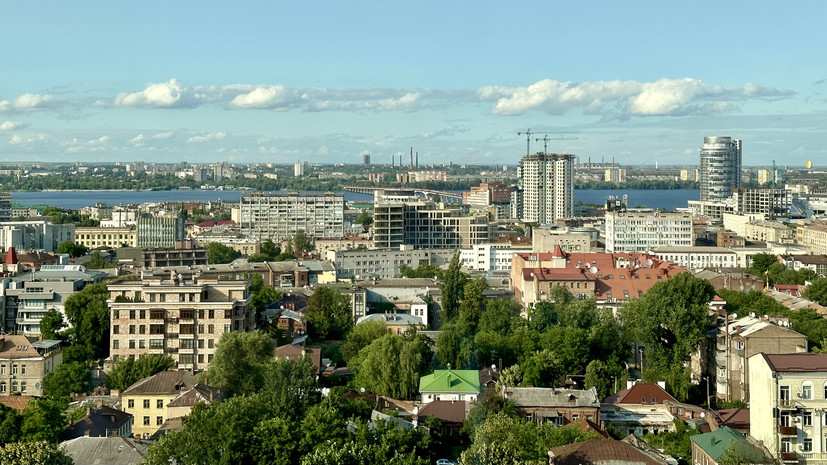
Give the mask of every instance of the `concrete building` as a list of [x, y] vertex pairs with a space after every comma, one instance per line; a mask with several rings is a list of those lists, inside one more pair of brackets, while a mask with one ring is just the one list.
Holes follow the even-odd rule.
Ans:
[[[355, 283], [352, 289], [345, 292], [350, 296], [354, 321], [362, 321], [362, 317], [376, 315], [374, 318], [391, 315], [395, 317], [399, 315], [408, 315], [414, 318], [408, 321], [414, 321], [417, 326], [427, 327], [430, 322], [430, 307], [429, 302], [433, 302], [435, 293], [439, 290], [439, 284], [435, 279], [421, 278], [392, 278], [390, 279], [368, 280]], [[407, 323], [401, 320], [385, 318], [387, 325], [405, 326]], [[435, 303], [433, 311], [438, 311]]]
[[486, 215], [471, 216], [462, 214], [461, 210], [438, 207], [436, 203], [416, 197], [413, 191], [401, 190], [376, 190], [374, 196], [374, 221], [373, 226], [374, 244], [375, 248], [394, 248], [404, 245], [410, 245], [416, 248], [467, 248], [477, 244], [488, 242], [491, 236], [491, 225]]
[[321, 237], [341, 237], [344, 233], [344, 197], [340, 194], [329, 193], [319, 194], [301, 194], [296, 192], [284, 193], [267, 193], [258, 192], [241, 196], [239, 216], [241, 235], [261, 241], [268, 239], [277, 242], [287, 239], [302, 231], [310, 238]]
[[496, 182], [488, 183], [484, 182], [477, 186], [472, 186], [469, 191], [463, 193], [463, 204], [467, 204], [477, 206], [485, 206], [493, 204], [508, 204], [511, 200], [511, 188], [500, 182]]
[[732, 191], [732, 197], [736, 212], [744, 214], [762, 214], [769, 218], [773, 218], [782, 217], [788, 215], [792, 202], [791, 191], [786, 189], [748, 188], [737, 188]]
[[784, 354], [805, 353], [808, 349], [808, 342], [806, 336], [790, 329], [786, 322], [775, 322], [765, 317], [744, 316], [720, 325], [716, 333], [715, 350], [708, 353], [709, 373], [716, 379], [714, 394], [719, 400], [750, 402], [750, 380], [748, 360], [754, 355], [760, 353]]
[[605, 235], [605, 248], [607, 252], [646, 253], [657, 247], [692, 246], [694, 243], [692, 231], [692, 219], [689, 213], [673, 213], [650, 211], [613, 211], [606, 212]]
[[565, 252], [592, 252], [592, 244], [598, 240], [600, 233], [596, 228], [571, 228], [567, 227], [547, 228], [534, 228], [532, 231], [532, 252], [552, 252], [558, 244]]
[[750, 402], [750, 433], [757, 441], [762, 441], [774, 458], [784, 463], [809, 464], [821, 464], [827, 462], [827, 438], [824, 418], [824, 406], [827, 401], [827, 354], [800, 353], [796, 354], [772, 354], [759, 353], [749, 358]]
[[530, 251], [532, 245], [530, 241], [526, 240], [524, 245], [517, 245], [511, 242], [501, 242], [481, 244], [476, 245], [471, 248], [460, 250], [460, 259], [463, 266], [472, 271], [509, 271], [511, 267], [512, 255], [518, 252], [525, 252]]
[[456, 251], [455, 249], [416, 249], [406, 246], [402, 246], [397, 249], [383, 249], [328, 251], [326, 258], [335, 264], [336, 273], [339, 280], [379, 278], [381, 279], [394, 278], [399, 275], [401, 264], [415, 269], [422, 264], [443, 266], [448, 264]]
[[8, 191], [0, 191], [0, 222], [10, 221], [13, 219], [12, 212], [12, 192]]
[[679, 246], [675, 247], [659, 247], [652, 249], [651, 253], [662, 260], [674, 263], [681, 267], [688, 269], [699, 269], [712, 268], [716, 269], [737, 267], [737, 254], [731, 249], [720, 247], [708, 247]]
[[137, 247], [137, 234], [135, 229], [128, 227], [75, 227], [75, 243], [83, 246], [89, 249], [94, 249], [102, 247], [110, 248], [127, 247]]
[[176, 242], [184, 239], [185, 230], [183, 217], [176, 214], [170, 214], [162, 216], [154, 216], [146, 214], [139, 217], [136, 222], [136, 241], [137, 247], [144, 248], [171, 248], [175, 247]]
[[124, 356], [137, 357], [144, 354], [166, 354], [172, 357], [178, 370], [205, 370], [215, 354], [217, 343], [224, 332], [246, 332], [254, 330], [255, 324], [254, 310], [250, 306], [252, 297], [249, 291], [250, 281], [223, 281], [177, 275], [173, 272], [168, 276], [145, 276], [141, 281], [127, 281], [108, 285], [110, 297], [108, 304], [111, 311], [110, 327], [111, 343], [110, 356], [115, 357]]
[[781, 257], [782, 262], [790, 269], [797, 271], [805, 268], [809, 269], [822, 276], [827, 275], [827, 255], [800, 255], [786, 254]]
[[315, 238], [314, 243], [314, 249], [322, 258], [327, 256], [328, 251], [332, 251], [336, 252], [340, 251], [358, 249], [367, 249], [373, 247], [373, 240], [365, 235], [346, 234], [340, 237], [323, 237]]
[[746, 224], [744, 228], [744, 238], [748, 240], [762, 242], [774, 242], [791, 244], [795, 242], [795, 229], [789, 227], [779, 222], [774, 221], [754, 220]]
[[575, 156], [567, 154], [551, 154], [539, 153], [523, 157], [518, 168], [518, 173], [523, 198], [521, 219], [526, 222], [543, 224], [551, 223], [555, 220], [573, 216], [574, 210], [574, 181], [573, 168]]
[[53, 224], [44, 220], [34, 220], [30, 221], [0, 223], [0, 250], [8, 250], [9, 246], [19, 250], [42, 250], [46, 252], [54, 252], [62, 242], [69, 241], [74, 242], [75, 236], [75, 224]]
[[196, 381], [195, 376], [179, 371], [162, 371], [150, 377], [142, 379], [136, 382], [121, 393], [122, 409], [133, 416], [134, 422], [132, 427], [133, 433], [143, 439], [147, 439], [159, 429], [169, 417], [167, 407], [170, 402], [191, 386], [195, 385]]
[[299, 161], [301, 162], [296, 162], [294, 165], [294, 177], [299, 177], [304, 176], [306, 167], [307, 166], [307, 162], [303, 162]]
[[809, 251], [815, 254], [827, 254], [827, 222], [820, 221], [807, 224], [800, 221], [796, 228], [796, 243], [807, 247]]
[[700, 150], [700, 201], [723, 201], [730, 197], [733, 189], [741, 187], [742, 163], [742, 140], [734, 140], [730, 137], [705, 137], [703, 145]]
[[2, 334], [0, 338], [0, 396], [22, 395], [27, 396], [44, 396], [42, 382], [46, 375], [52, 372], [62, 363], [63, 355], [60, 349], [60, 341], [50, 340], [32, 341], [25, 336]]
[[16, 331], [28, 336], [40, 336], [40, 322], [49, 310], [55, 310], [65, 317], [64, 305], [67, 299], [73, 294], [80, 291], [88, 284], [101, 282], [105, 278], [106, 274], [102, 272], [90, 271], [79, 265], [42, 265], [39, 270], [20, 274], [14, 277], [3, 281], [2, 294], [5, 316], [5, 329], [9, 331]]

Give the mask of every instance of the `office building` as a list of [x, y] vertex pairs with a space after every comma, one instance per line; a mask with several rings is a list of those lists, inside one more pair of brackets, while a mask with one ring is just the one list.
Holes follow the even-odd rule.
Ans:
[[511, 189], [505, 184], [498, 182], [488, 183], [484, 182], [477, 186], [472, 186], [468, 192], [463, 192], [463, 204], [478, 206], [487, 206], [493, 204], [508, 204], [511, 200]]
[[172, 214], [163, 216], [153, 216], [146, 214], [137, 219], [136, 226], [136, 239], [137, 247], [142, 248], [174, 248], [177, 241], [183, 240], [185, 231], [184, 226], [184, 219], [176, 214]]
[[60, 243], [67, 241], [74, 242], [75, 234], [75, 224], [53, 224], [44, 220], [31, 220], [33, 221], [9, 222], [0, 223], [0, 250], [8, 250], [10, 246], [18, 250], [42, 250], [46, 252], [55, 252]]
[[416, 248], [468, 248], [474, 245], [488, 242], [491, 235], [491, 227], [487, 215], [464, 216], [459, 209], [439, 208], [435, 202], [418, 198], [412, 191], [402, 190], [375, 190], [373, 231], [374, 235], [374, 246], [378, 248], [397, 248], [401, 245], [410, 245]]
[[8, 191], [0, 191], [0, 222], [5, 221], [12, 221], [12, 192]]
[[89, 249], [94, 249], [103, 247], [107, 248], [130, 247], [137, 247], [137, 235], [135, 229], [128, 227], [75, 227], [75, 243], [83, 246]]
[[646, 253], [657, 247], [670, 246], [693, 246], [692, 219], [690, 213], [674, 213], [651, 211], [611, 211], [606, 213], [605, 220], [605, 248], [607, 252]]
[[255, 324], [254, 311], [251, 307], [250, 281], [226, 281], [188, 276], [172, 272], [167, 276], [150, 275], [139, 281], [125, 281], [108, 285], [110, 298], [107, 302], [111, 311], [110, 328], [111, 347], [110, 352], [111, 357], [127, 356], [136, 357], [146, 354], [167, 354], [174, 360], [176, 369], [199, 371], [206, 369], [215, 354], [218, 341], [225, 332], [248, 332], [254, 330]]
[[242, 235], [262, 241], [268, 239], [278, 242], [293, 236], [300, 230], [306, 233], [309, 238], [322, 237], [340, 237], [344, 235], [344, 197], [340, 194], [329, 193], [319, 194], [300, 194], [296, 192], [284, 193], [265, 193], [257, 192], [247, 195], [242, 195], [240, 202], [239, 220]]
[[730, 137], [705, 137], [703, 146], [700, 150], [700, 201], [723, 201], [730, 197], [733, 189], [741, 187], [742, 163], [742, 140], [734, 140]]
[[522, 220], [526, 222], [543, 224], [552, 222], [558, 219], [573, 216], [574, 206], [573, 168], [575, 156], [567, 154], [552, 154], [539, 153], [523, 157], [518, 168], [518, 172], [523, 199], [522, 204]]

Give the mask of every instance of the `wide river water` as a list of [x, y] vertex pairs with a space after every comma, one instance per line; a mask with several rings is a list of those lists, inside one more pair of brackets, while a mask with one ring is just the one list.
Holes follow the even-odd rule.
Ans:
[[[71, 209], [76, 209], [102, 202], [110, 206], [121, 204], [139, 204], [147, 202], [192, 201], [213, 201], [238, 202], [243, 191], [229, 190], [195, 190], [143, 191], [47, 191], [30, 192], [20, 191], [13, 193], [13, 200], [22, 206], [45, 205]], [[575, 190], [575, 201], [581, 201], [585, 203], [604, 204], [608, 195], [619, 197], [627, 194], [629, 207], [643, 206], [670, 210], [687, 206], [687, 200], [698, 200], [699, 190], [592, 190]], [[345, 201], [372, 201], [372, 195], [344, 192]]]

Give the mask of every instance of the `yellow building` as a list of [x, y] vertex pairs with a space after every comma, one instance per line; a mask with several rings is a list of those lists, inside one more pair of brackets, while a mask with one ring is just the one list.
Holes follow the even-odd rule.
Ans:
[[101, 247], [110, 247], [114, 248], [123, 247], [135, 247], [137, 244], [137, 235], [134, 229], [127, 227], [75, 227], [75, 243], [85, 246], [89, 249], [93, 249]]
[[168, 412], [168, 404], [182, 393], [195, 384], [195, 376], [180, 371], [164, 371], [138, 381], [121, 393], [122, 410], [133, 415], [134, 419], [132, 430], [136, 436], [147, 438], [157, 431], [169, 417]]

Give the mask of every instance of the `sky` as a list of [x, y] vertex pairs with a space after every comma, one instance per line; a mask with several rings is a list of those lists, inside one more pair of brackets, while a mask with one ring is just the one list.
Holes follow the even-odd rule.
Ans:
[[627, 165], [696, 165], [704, 135], [742, 138], [744, 166], [782, 165], [797, 169], [810, 159], [816, 167], [827, 163], [827, 1], [637, 2], [468, 1], [362, 2], [199, 1], [83, 2], [7, 0], [0, 22], [0, 161], [185, 162], [359, 163], [366, 152], [374, 163], [390, 163], [392, 156], [417, 151], [421, 163], [516, 164], [526, 152], [526, 129], [531, 131], [529, 151], [547, 151], [577, 154], [581, 161], [614, 161]]

